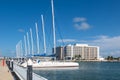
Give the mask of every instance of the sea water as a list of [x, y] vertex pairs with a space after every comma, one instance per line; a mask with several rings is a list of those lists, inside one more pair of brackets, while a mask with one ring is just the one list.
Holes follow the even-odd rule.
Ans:
[[120, 62], [79, 62], [80, 66], [75, 68], [58, 68], [44, 69], [45, 68], [41, 69], [35, 69], [34, 72], [48, 79], [49, 80], [120, 80]]

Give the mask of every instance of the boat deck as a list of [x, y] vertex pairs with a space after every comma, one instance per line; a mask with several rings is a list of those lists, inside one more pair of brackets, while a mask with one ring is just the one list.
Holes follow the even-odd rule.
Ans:
[[4, 62], [3, 64], [3, 60], [0, 60], [0, 80], [14, 80], [14, 79], [6, 64], [4, 60]]

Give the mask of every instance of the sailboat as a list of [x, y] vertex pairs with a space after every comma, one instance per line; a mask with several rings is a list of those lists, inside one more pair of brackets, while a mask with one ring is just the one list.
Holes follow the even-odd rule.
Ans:
[[[55, 61], [57, 60], [53, 61], [44, 61], [36, 60], [38, 61], [33, 61], [32, 63], [32, 67], [35, 68], [60, 68], [73, 67], [77, 67], [80, 65], [76, 62], [67, 62], [63, 61], [65, 62]], [[55, 37], [55, 27], [54, 14], [53, 1], [54, 0], [51, 0], [52, 8], [52, 14], [53, 28], [53, 36], [54, 40], [53, 38], [54, 42], [54, 51], [53, 49], [55, 55], [56, 51], [56, 44], [55, 40], [56, 42]], [[45, 36], [44, 26], [44, 22], [43, 15], [41, 15], [42, 25], [43, 32], [44, 46], [44, 52], [46, 55], [46, 49]], [[20, 66], [27, 67], [27, 63], [24, 63]]]

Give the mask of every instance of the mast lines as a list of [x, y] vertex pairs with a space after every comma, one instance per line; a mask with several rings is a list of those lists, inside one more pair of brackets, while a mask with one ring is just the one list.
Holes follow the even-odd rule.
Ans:
[[53, 53], [56, 54], [56, 41], [55, 28], [55, 20], [54, 13], [54, 9], [53, 0], [51, 0], [52, 13], [52, 21], [53, 31], [53, 35], [54, 45], [54, 49]]
[[33, 41], [32, 29], [30, 27], [30, 31], [31, 39], [31, 46], [32, 50], [30, 51], [32, 51], [32, 55], [34, 55], [34, 52]]
[[27, 49], [26, 40], [26, 36], [24, 34], [24, 42], [25, 52], [25, 56], [27, 56]]
[[27, 54], [30, 54], [30, 45], [28, 32], [27, 33], [27, 37], [28, 49], [27, 53], [28, 52]]
[[[28, 31], [27, 34], [28, 35], [24, 36], [24, 46], [25, 44], [24, 49], [25, 47], [24, 51], [25, 49], [25, 56], [28, 56], [28, 53], [30, 56], [31, 52], [33, 56], [34, 54], [34, 49], [33, 45], [34, 47], [33, 43], [33, 39], [32, 30], [30, 27], [30, 35], [31, 43], [30, 42], [29, 37]], [[54, 11], [54, 7], [53, 0], [51, 0], [52, 16], [52, 21], [53, 35], [53, 54], [56, 54], [56, 36], [55, 31], [56, 33], [55, 26], [55, 20]], [[44, 24], [44, 20], [43, 15], [41, 15], [42, 25], [43, 34], [44, 44], [44, 53], [46, 53], [46, 42], [45, 33]], [[40, 52], [39, 38], [38, 33], [38, 27], [37, 23], [35, 23], [36, 31], [36, 39], [37, 43], [36, 41], [37, 47], [37, 54], [41, 53]], [[15, 53], [17, 53], [17, 57], [18, 57], [20, 52], [19, 51], [18, 47], [20, 47], [20, 45], [18, 46], [17, 44], [16, 47], [17, 52]], [[22, 42], [18, 43], [21, 44], [21, 50], [22, 48]], [[30, 45], [31, 44], [31, 48]], [[31, 49], [33, 50], [30, 50]], [[22, 51], [21, 52], [22, 54]]]
[[37, 53], [39, 54], [40, 53], [39, 46], [39, 41], [38, 30], [37, 23], [35, 23], [36, 28], [36, 32], [37, 42]]
[[41, 15], [42, 25], [43, 36], [44, 42], [44, 53], [46, 53], [46, 40], [45, 35], [44, 24], [44, 20], [43, 15]]

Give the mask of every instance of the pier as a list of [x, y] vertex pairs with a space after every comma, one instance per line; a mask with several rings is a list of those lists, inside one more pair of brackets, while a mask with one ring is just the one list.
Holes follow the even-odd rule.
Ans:
[[[8, 70], [10, 69], [11, 72], [12, 72], [12, 74], [15, 80], [49, 80], [43, 77], [34, 73], [32, 70], [32, 66], [31, 66], [31, 69], [29, 70], [29, 67], [25, 68], [22, 67], [16, 61], [13, 61], [13, 60], [8, 60], [6, 62], [9, 68]], [[6, 80], [13, 80], [13, 79], [6, 79]], [[0, 79], [0, 80], [3, 80], [3, 79]], [[4, 80], [5, 80], [5, 79]]]
[[[27, 69], [19, 66], [14, 63], [14, 69], [13, 69], [16, 74], [17, 74], [20, 79], [21, 80], [27, 80]], [[32, 80], [47, 80], [47, 79], [43, 77], [32, 72], [33, 73], [32, 76]]]
[[[32, 69], [30, 71], [28, 70], [29, 67], [26, 68], [21, 67], [16, 61], [13, 61], [13, 60], [8, 60], [6, 61], [6, 68], [8, 64], [8, 67], [6, 71], [9, 71], [10, 73], [13, 73], [11, 75], [12, 76], [12, 79], [5, 79], [5, 78], [2, 79], [2, 78], [0, 78], [0, 80], [49, 80], [39, 75], [35, 74], [34, 72], [32, 72]], [[6, 74], [5, 74], [5, 77], [6, 77]], [[1, 77], [1, 74], [0, 77]], [[32, 68], [32, 67], [31, 67]], [[1, 71], [0, 72], [1, 72]], [[13, 79], [14, 78], [14, 79]]]
[[7, 65], [6, 64], [4, 59], [1, 59], [0, 62], [0, 80], [14, 80], [14, 79]]

